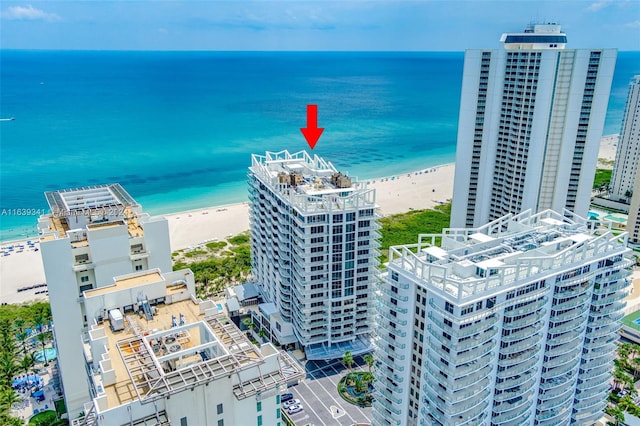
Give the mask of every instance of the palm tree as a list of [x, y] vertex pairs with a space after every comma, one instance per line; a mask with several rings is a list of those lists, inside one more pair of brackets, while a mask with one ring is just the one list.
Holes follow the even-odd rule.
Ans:
[[33, 353], [29, 353], [24, 355], [22, 359], [20, 360], [19, 365], [20, 370], [26, 373], [33, 367], [35, 363], [35, 359]]
[[255, 326], [251, 318], [245, 318], [242, 322], [248, 330], [253, 330]]
[[49, 332], [42, 333], [42, 332], [36, 335], [36, 339], [41, 343], [42, 347], [42, 351], [44, 363], [45, 366], [48, 365], [48, 360], [46, 357], [45, 349], [47, 344], [49, 340]]
[[342, 360], [343, 366], [344, 364], [347, 369], [350, 369], [354, 362], [353, 356], [352, 355], [350, 351], [346, 351], [343, 356]]
[[373, 365], [374, 367], [375, 360], [372, 354], [365, 354], [363, 358], [367, 365], [368, 365], [369, 371], [370, 373], [372, 370]]
[[618, 390], [623, 383], [624, 383], [627, 378], [627, 376], [622, 369], [616, 368], [613, 375], [614, 389]]
[[265, 329], [263, 328], [261, 328], [258, 333], [258, 336], [264, 340], [264, 338], [266, 335], [267, 334]]
[[605, 412], [614, 418], [616, 426], [621, 425], [619, 424], [624, 424], [625, 420], [624, 412], [620, 407], [616, 406], [613, 407], [610, 406], [606, 407]]

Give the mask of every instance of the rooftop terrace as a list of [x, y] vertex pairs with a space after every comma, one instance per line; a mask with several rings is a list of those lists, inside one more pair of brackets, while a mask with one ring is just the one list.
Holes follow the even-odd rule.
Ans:
[[504, 289], [511, 285], [538, 276], [542, 276], [576, 263], [588, 261], [592, 257], [625, 252], [627, 234], [614, 235], [610, 232], [599, 235], [587, 228], [585, 220], [566, 211], [567, 217], [549, 210], [536, 214], [527, 211], [515, 216], [508, 215], [479, 228], [469, 229], [446, 229], [440, 234], [419, 235], [417, 244], [391, 247], [389, 264], [418, 276], [446, 297], [461, 301], [500, 287]]
[[264, 183], [270, 186], [273, 191], [282, 195], [304, 211], [320, 211], [341, 210], [362, 207], [375, 207], [375, 190], [367, 188], [367, 184], [340, 172], [329, 162], [316, 155], [312, 157], [305, 151], [290, 154], [287, 150], [278, 152], [268, 152], [264, 155], [253, 155], [251, 171]]
[[106, 319], [102, 329], [106, 338], [111, 368], [115, 374], [115, 380], [104, 387], [106, 402], [101, 411], [134, 401], [147, 402], [222, 378], [235, 377], [234, 395], [240, 400], [263, 390], [270, 389], [288, 381], [302, 378], [305, 372], [285, 353], [280, 353], [279, 370], [272, 372], [262, 370], [255, 379], [243, 381], [239, 380], [238, 372], [264, 364], [264, 351], [251, 343], [237, 327], [221, 314], [204, 314], [199, 304], [193, 298], [170, 304], [156, 305], [156, 313], [150, 321], [133, 314], [125, 315], [125, 330], [112, 332]]

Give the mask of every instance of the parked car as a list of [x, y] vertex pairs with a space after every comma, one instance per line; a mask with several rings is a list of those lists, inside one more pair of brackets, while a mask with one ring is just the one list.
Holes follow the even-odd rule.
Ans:
[[298, 399], [292, 399], [287, 401], [282, 404], [285, 409], [295, 405], [299, 405], [300, 404], [300, 400]]
[[303, 407], [300, 405], [295, 405], [288, 407], [286, 410], [288, 414], [294, 414], [299, 412], [303, 410]]
[[289, 400], [293, 399], [293, 394], [291, 393], [285, 393], [281, 395], [280, 401], [283, 403]]

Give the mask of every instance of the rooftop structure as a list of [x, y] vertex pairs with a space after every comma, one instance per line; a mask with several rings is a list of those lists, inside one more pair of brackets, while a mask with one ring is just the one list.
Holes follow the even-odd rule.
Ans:
[[592, 424], [601, 417], [607, 402], [608, 389], [620, 324], [630, 283], [630, 250], [626, 248], [627, 234], [614, 235], [611, 231], [588, 229], [586, 220], [566, 211], [562, 214], [548, 210], [535, 214], [529, 211], [500, 218], [478, 228], [466, 229], [448, 229], [437, 235], [419, 235], [417, 244], [390, 248], [388, 270], [380, 287], [376, 347], [378, 361], [374, 420], [376, 424], [448, 425], [453, 424]]
[[252, 240], [252, 271], [261, 290], [264, 302], [255, 313], [265, 318], [256, 322], [266, 325], [267, 334], [281, 344], [297, 343], [304, 347], [308, 359], [333, 359], [341, 357], [347, 349], [355, 355], [370, 351], [371, 294], [377, 271], [378, 230], [374, 189], [340, 172], [330, 163], [317, 156], [311, 156], [305, 152], [291, 153], [283, 151], [253, 156], [249, 175], [250, 195], [250, 213]]
[[524, 33], [502, 35], [503, 48], [494, 50], [467, 50], [465, 54], [456, 155], [456, 166], [451, 223], [451, 227], [477, 227], [510, 213], [516, 214], [525, 210], [541, 211], [547, 209], [558, 211], [566, 209], [586, 217], [590, 203], [592, 186], [616, 58], [615, 49], [565, 49], [566, 36], [556, 24], [530, 25]]
[[[110, 293], [115, 289], [126, 288], [131, 291], [147, 284], [143, 280], [160, 281], [160, 274], [171, 272], [172, 268], [168, 225], [166, 219], [159, 217], [152, 217], [142, 211], [141, 206], [118, 184], [46, 192], [45, 196], [51, 208], [51, 214], [41, 216], [38, 221], [41, 245], [41, 253], [48, 285], [52, 312], [56, 325], [65, 324], [55, 329], [57, 347], [65, 401], [71, 418], [77, 417], [90, 395], [90, 389], [86, 379], [77, 373], [78, 366], [83, 365], [82, 346], [78, 337], [89, 324], [85, 303], [86, 294], [103, 295]], [[144, 273], [134, 278], [114, 282], [114, 277], [134, 273]]]
[[[84, 353], [91, 372], [93, 402], [85, 404], [86, 417], [79, 424], [96, 422], [103, 425], [121, 424], [117, 420], [122, 413], [133, 413], [134, 420], [161, 413], [170, 421], [178, 424], [185, 415], [192, 424], [211, 424], [223, 416], [228, 424], [254, 423], [258, 414], [275, 421], [277, 405], [275, 396], [286, 383], [294, 383], [305, 375], [298, 364], [285, 353], [280, 353], [270, 343], [259, 347], [252, 344], [241, 331], [222, 314], [213, 302], [197, 300], [192, 295], [193, 289], [193, 276], [183, 271], [162, 275], [156, 271], [115, 278], [115, 286], [85, 292], [85, 306], [92, 315], [91, 327], [84, 337]], [[224, 413], [198, 412], [180, 402], [173, 403], [174, 397], [186, 392], [191, 398], [195, 389], [198, 398], [204, 398], [214, 407], [217, 402], [228, 401]], [[151, 314], [149, 318], [143, 309], [135, 308], [139, 303], [134, 295], [142, 291], [153, 296], [149, 300]], [[272, 395], [271, 412], [256, 412], [255, 400]], [[254, 401], [245, 405], [246, 414], [235, 402], [250, 398]], [[119, 283], [131, 284], [138, 282], [137, 292], [131, 292], [127, 285], [119, 287]], [[112, 315], [113, 310], [124, 311], [124, 315]], [[210, 382], [215, 386], [208, 388]]]

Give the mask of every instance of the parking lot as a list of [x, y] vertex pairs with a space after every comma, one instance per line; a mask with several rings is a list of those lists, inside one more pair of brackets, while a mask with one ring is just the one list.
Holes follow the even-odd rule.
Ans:
[[[329, 426], [342, 425], [349, 425], [357, 423], [370, 423], [372, 407], [359, 407], [346, 402], [338, 395], [337, 384], [341, 377], [347, 372], [345, 367], [341, 363], [339, 359], [328, 363], [323, 361], [307, 361], [305, 366], [307, 373], [306, 379], [298, 385], [288, 389], [300, 402], [303, 407], [303, 411], [289, 416], [297, 426], [310, 425], [316, 426], [325, 425]], [[360, 357], [354, 357], [355, 363], [350, 370], [367, 370], [366, 362]]]

